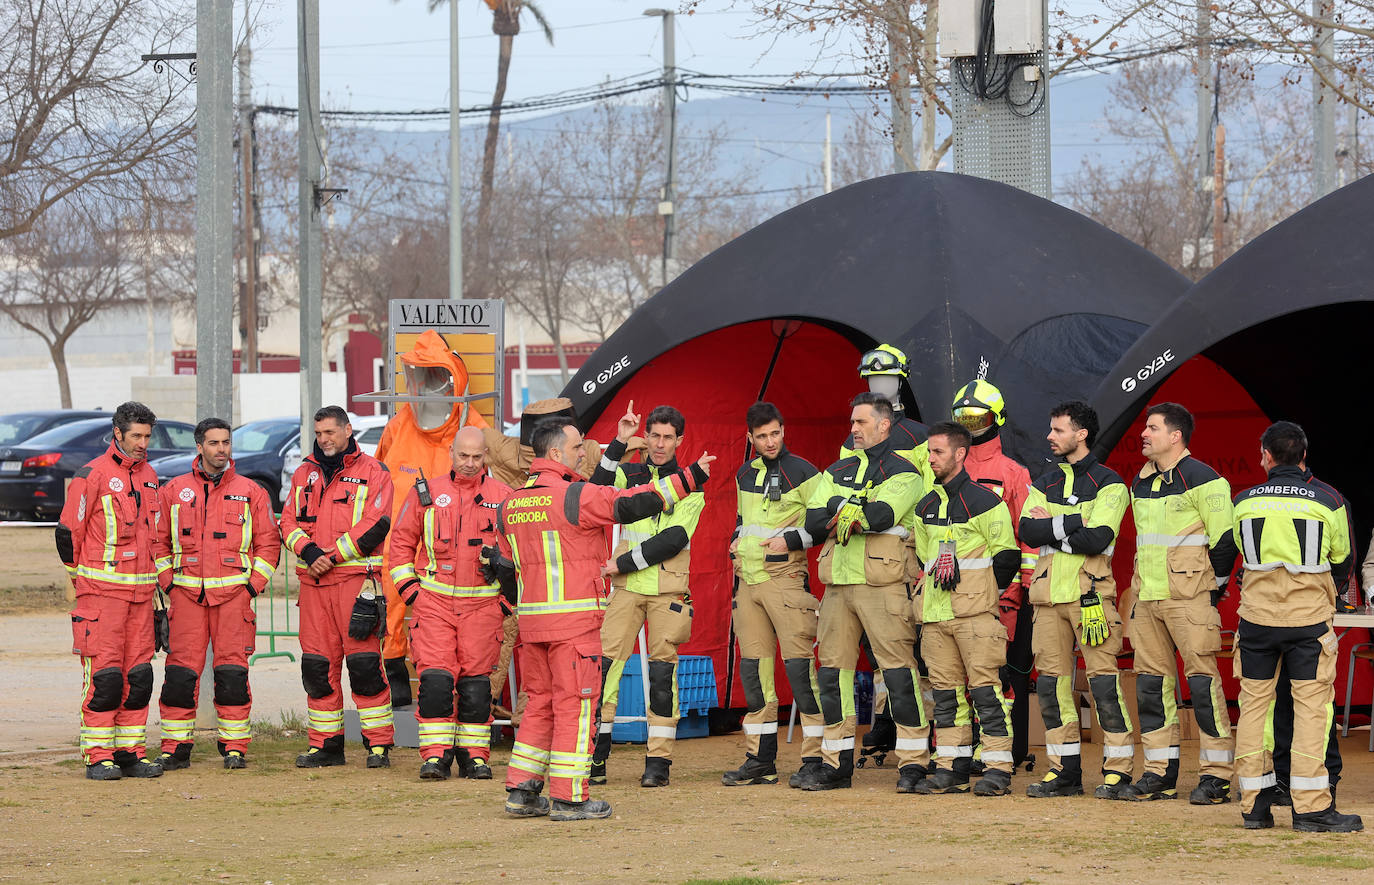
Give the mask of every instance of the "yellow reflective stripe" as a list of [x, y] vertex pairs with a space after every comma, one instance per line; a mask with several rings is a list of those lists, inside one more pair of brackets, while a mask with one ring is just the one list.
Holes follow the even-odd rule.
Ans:
[[343, 710], [322, 710], [308, 709], [308, 727], [316, 731], [332, 733], [343, 731]]
[[[382, 564], [382, 558], [380, 555], [370, 556], [344, 560], [337, 562], [335, 567], [350, 567], [371, 568], [380, 569]], [[308, 567], [303, 560], [297, 559], [296, 571], [300, 573], [304, 573], [308, 571]]]
[[348, 534], [343, 534], [337, 541], [335, 547], [340, 556], [344, 560], [354, 559], [361, 556], [361, 552], [353, 540]]
[[169, 556], [167, 557], [160, 557], [156, 559], [154, 565], [158, 572], [160, 572], [172, 568], [173, 558]]
[[557, 603], [564, 599], [563, 572], [563, 563], [557, 530], [540, 532], [544, 544], [546, 587], [546, 598], [548, 603]]
[[602, 601], [598, 598], [591, 599], [544, 603], [534, 603], [521, 601], [518, 607], [520, 615], [534, 615], [564, 613], [571, 613], [600, 610], [604, 607]]
[[441, 722], [435, 723], [419, 722], [418, 727], [418, 737], [421, 745], [432, 745], [436, 744], [450, 746], [454, 744], [456, 737], [456, 730], [453, 722]]
[[179, 513], [181, 505], [177, 504], [173, 504], [171, 509], [170, 520], [170, 529], [172, 544], [172, 550], [174, 554], [180, 554], [181, 550]]
[[426, 508], [423, 519], [422, 537], [428, 561], [432, 567], [438, 562], [434, 548], [435, 508]]
[[101, 500], [104, 513], [105, 527], [103, 560], [107, 562], [113, 562], [116, 557], [117, 519], [113, 507], [113, 500], [111, 495], [103, 495]]
[[244, 574], [239, 574], [217, 577], [199, 577], [183, 574], [176, 574], [173, 579], [173, 585], [193, 589], [197, 588], [216, 589], [245, 585], [248, 581], [248, 576]]
[[248, 502], [242, 503], [243, 511], [243, 521], [241, 529], [241, 538], [239, 550], [246, 561], [253, 535], [253, 524], [251, 511]]
[[394, 584], [399, 585], [405, 581], [416, 577], [416, 572], [412, 563], [403, 563], [390, 569], [390, 575]]
[[112, 570], [102, 570], [79, 564], [75, 569], [75, 574], [81, 577], [111, 583], [135, 585], [156, 582], [157, 573], [122, 573]]
[[302, 541], [307, 543], [311, 542], [308, 533], [299, 528], [295, 528], [289, 533], [286, 539], [287, 545], [295, 552], [295, 546], [298, 541]]
[[275, 568], [263, 558], [259, 557], [254, 557], [252, 566], [252, 570], [269, 580], [275, 575]]
[[247, 739], [251, 737], [251, 728], [249, 719], [232, 720], [217, 718], [218, 738], [225, 741], [237, 739]]
[[195, 718], [184, 720], [176, 720], [163, 718], [161, 722], [161, 732], [164, 739], [174, 740], [180, 743], [192, 741], [196, 721]]
[[146, 726], [122, 726], [116, 725], [114, 729], [114, 747], [119, 748], [134, 747], [144, 743], [146, 739]]
[[425, 589], [450, 597], [467, 598], [495, 597], [499, 594], [500, 588], [499, 584], [465, 587], [450, 585], [424, 574], [419, 574], [420, 585]]
[[389, 727], [393, 724], [392, 709], [389, 702], [382, 705], [366, 708], [358, 708], [360, 724], [363, 729], [371, 729]]
[[365, 503], [367, 496], [367, 485], [361, 485], [355, 495], [352, 519], [352, 525], [357, 526], [361, 521], [363, 516]]

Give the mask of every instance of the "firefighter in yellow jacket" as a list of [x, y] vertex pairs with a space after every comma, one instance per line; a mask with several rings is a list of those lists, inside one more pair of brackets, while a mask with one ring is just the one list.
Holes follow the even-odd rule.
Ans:
[[926, 773], [929, 760], [929, 743], [914, 654], [916, 634], [907, 569], [906, 542], [910, 535], [911, 510], [927, 486], [914, 464], [894, 452], [890, 433], [895, 419], [892, 405], [884, 396], [868, 391], [851, 400], [852, 453], [826, 468], [809, 501], [804, 528], [812, 542], [825, 542], [818, 561], [819, 578], [828, 586], [820, 606], [818, 629], [820, 666], [818, 677], [824, 733], [821, 745], [822, 766], [798, 779], [801, 790], [817, 791], [851, 787], [856, 726], [853, 687], [860, 637], [866, 633], [878, 668], [883, 672], [896, 725], [895, 750], [900, 770], [896, 790], [907, 794]]
[[1235, 547], [1230, 542], [1232, 507], [1229, 483], [1209, 466], [1191, 456], [1187, 447], [1194, 428], [1193, 416], [1177, 402], [1150, 406], [1142, 434], [1142, 452], [1148, 460], [1130, 488], [1137, 541], [1129, 633], [1135, 653], [1138, 707], [1145, 766], [1141, 778], [1117, 797], [1134, 800], [1176, 799], [1180, 732], [1175, 705], [1176, 651], [1181, 655], [1200, 734], [1201, 781], [1189, 796], [1193, 804], [1221, 804], [1229, 801], [1234, 752], [1229, 717], [1216, 659], [1220, 646], [1220, 619], [1217, 609], [1235, 559]]
[[934, 691], [937, 745], [936, 766], [913, 788], [917, 794], [968, 793], [973, 751], [971, 718], [975, 709], [980, 725], [984, 776], [972, 787], [976, 796], [1008, 795], [1013, 765], [1011, 724], [1002, 693], [999, 670], [1006, 661], [1006, 632], [998, 617], [998, 599], [1020, 570], [1021, 557], [1007, 505], [997, 493], [971, 480], [963, 465], [973, 442], [968, 430], [955, 422], [941, 422], [929, 427], [928, 450], [936, 485], [916, 506], [913, 521], [915, 551], [925, 570], [922, 592], [922, 652]]
[[785, 449], [783, 416], [773, 403], [755, 402], [745, 414], [749, 440], [759, 455], [741, 467], [735, 477], [738, 496], [737, 525], [730, 549], [739, 581], [732, 607], [735, 630], [739, 642], [741, 678], [748, 710], [743, 723], [746, 739], [746, 759], [739, 768], [723, 773], [722, 782], [727, 786], [777, 783], [778, 696], [775, 687], [775, 654], [779, 647], [802, 727], [802, 767], [788, 782], [795, 787], [820, 766], [824, 720], [821, 714], [813, 649], [817, 628], [817, 601], [808, 587], [806, 548], [813, 545], [804, 525], [807, 501], [821, 479], [816, 467]]
[[[649, 696], [646, 703], [647, 751], [641, 787], [667, 787], [679, 712], [676, 673], [679, 646], [690, 638], [693, 613], [688, 583], [691, 541], [704, 505], [704, 496], [696, 491], [663, 512], [622, 527], [620, 541], [603, 571], [613, 585], [602, 628], [603, 678], [601, 718], [591, 770], [591, 783], [604, 783], [617, 704], [620, 678], [641, 626], [645, 628], [649, 659]], [[655, 407], [646, 420], [647, 463], [619, 463], [640, 422], [632, 409], [618, 423], [617, 439], [609, 445], [590, 482], [623, 489], [658, 482], [679, 472], [676, 453], [684, 438], [685, 418], [672, 406]]]
[[1325, 486], [1307, 483], [1302, 466], [1308, 440], [1299, 425], [1284, 421], [1270, 426], [1261, 437], [1260, 463], [1268, 472], [1267, 481], [1235, 497], [1233, 540], [1242, 552], [1244, 566], [1237, 645], [1240, 668], [1240, 713], [1236, 742], [1236, 768], [1241, 794], [1243, 826], [1249, 830], [1273, 827], [1271, 808], [1278, 791], [1270, 756], [1275, 685], [1281, 664], [1291, 676], [1294, 715], [1290, 787], [1293, 830], [1311, 832], [1350, 832], [1362, 830], [1361, 817], [1337, 812], [1324, 765], [1339, 641], [1332, 629], [1337, 585], [1345, 581], [1354, 565], [1344, 501]]
[[1029, 593], [1034, 612], [1033, 647], [1039, 697], [1051, 769], [1042, 780], [1027, 787], [1027, 795], [1034, 798], [1079, 795], [1083, 793], [1079, 718], [1073, 687], [1076, 665], [1075, 640], [1083, 654], [1088, 680], [1104, 735], [1102, 770], [1104, 781], [1094, 793], [1099, 798], [1113, 798], [1130, 782], [1133, 760], [1132, 724], [1121, 692], [1117, 656], [1123, 647], [1123, 625], [1116, 606], [1116, 586], [1112, 574], [1112, 550], [1130, 498], [1122, 478], [1097, 460], [1090, 450], [1099, 429], [1097, 414], [1087, 403], [1075, 401], [1057, 405], [1050, 413], [1049, 443], [1053, 452], [1065, 460], [1033, 482], [1020, 519], [1020, 538], [1040, 549]]

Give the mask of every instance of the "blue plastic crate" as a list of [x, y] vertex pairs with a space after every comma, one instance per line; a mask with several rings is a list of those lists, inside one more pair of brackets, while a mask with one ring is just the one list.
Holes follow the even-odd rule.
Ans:
[[[708, 736], [709, 729], [707, 712], [717, 704], [717, 691], [712, 658], [708, 656], [679, 656], [677, 675], [680, 717], [676, 737], [680, 739]], [[639, 657], [636, 653], [626, 663], [621, 676], [617, 706], [617, 716], [645, 716], [645, 707]], [[643, 743], [647, 741], [647, 722], [618, 722], [612, 728], [612, 740], [619, 743]]]

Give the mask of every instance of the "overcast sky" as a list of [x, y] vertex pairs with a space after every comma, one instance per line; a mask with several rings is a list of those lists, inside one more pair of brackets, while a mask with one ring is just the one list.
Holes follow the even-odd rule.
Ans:
[[[389, 110], [442, 107], [448, 103], [448, 10], [428, 13], [426, 0], [321, 0], [321, 101], [326, 108], [380, 109]], [[555, 45], [549, 46], [529, 16], [515, 42], [507, 98], [514, 100], [574, 87], [593, 86], [608, 78], [656, 74], [662, 63], [662, 19], [641, 15], [656, 0], [543, 0], [541, 7], [555, 32]], [[679, 67], [710, 73], [789, 74], [814, 67], [816, 52], [812, 40], [759, 37], [747, 9], [734, 9], [724, 0], [705, 0], [697, 15], [677, 15], [677, 55]], [[297, 92], [296, 7], [294, 0], [268, 0], [258, 14], [259, 29], [254, 47], [253, 90], [257, 102], [295, 105]], [[460, 0], [460, 102], [466, 106], [489, 103], [494, 85], [498, 40], [491, 30], [491, 15], [482, 0]], [[836, 73], [852, 69], [855, 63], [843, 53], [826, 52], [821, 67]]]

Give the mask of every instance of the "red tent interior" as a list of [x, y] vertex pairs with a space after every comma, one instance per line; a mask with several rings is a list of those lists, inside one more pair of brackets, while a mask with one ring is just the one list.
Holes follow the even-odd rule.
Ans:
[[[691, 640], [680, 649], [682, 654], [710, 655], [714, 662], [720, 704], [726, 704], [726, 682], [733, 576], [727, 552], [736, 517], [736, 497], [733, 476], [746, 457], [745, 410], [754, 402], [768, 372], [782, 321], [760, 321], [731, 326], [691, 340], [644, 364], [619, 391], [586, 435], [602, 441], [614, 438], [616, 423], [632, 399], [639, 414], [646, 415], [656, 405], [669, 404], [681, 409], [686, 420], [684, 443], [678, 453], [681, 464], [695, 460], [704, 450], [719, 456], [706, 489], [706, 506], [692, 542], [691, 585], [695, 612]], [[861, 352], [842, 335], [818, 324], [793, 322], [794, 333], [785, 337], [763, 398], [778, 405], [786, 419], [786, 442], [790, 450], [823, 469], [835, 460], [848, 428], [848, 399], [865, 388], [855, 372]], [[743, 694], [736, 674], [729, 704], [743, 707]], [[785, 678], [776, 681], [782, 704], [791, 703]]]

